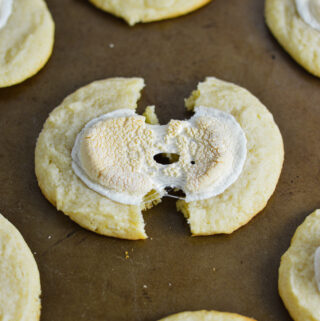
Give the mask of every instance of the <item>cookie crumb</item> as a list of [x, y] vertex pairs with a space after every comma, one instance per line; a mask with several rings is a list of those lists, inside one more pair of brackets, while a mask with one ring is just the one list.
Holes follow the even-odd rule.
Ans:
[[143, 285], [143, 288], [146, 289], [147, 289], [147, 285]]
[[172, 285], [172, 283], [170, 282], [168, 284], [170, 288]]
[[214, 267], [212, 269], [214, 273], [216, 270], [216, 268]]
[[112, 48], [110, 49], [114, 48], [114, 44], [112, 43], [110, 43], [109, 46], [109, 48]]
[[53, 237], [50, 235], [49, 234], [48, 239], [51, 239]]

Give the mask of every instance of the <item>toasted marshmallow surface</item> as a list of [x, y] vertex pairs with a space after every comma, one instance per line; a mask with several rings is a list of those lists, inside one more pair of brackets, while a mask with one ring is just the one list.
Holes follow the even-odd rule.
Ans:
[[13, 0], [0, 0], [0, 29], [3, 28], [6, 24], [12, 12], [12, 6]]
[[317, 30], [320, 31], [320, 1], [318, 0], [295, 0], [296, 4], [297, 10], [300, 16], [304, 21], [305, 22], [312, 27]]
[[45, 64], [52, 53], [54, 41], [54, 22], [46, 4], [45, 0], [0, 0], [0, 88], [14, 85], [23, 81], [37, 73]]
[[[136, 205], [140, 205], [147, 194], [153, 191], [158, 195], [163, 196], [167, 194], [166, 187], [182, 189], [186, 195], [185, 200], [189, 201], [205, 199], [220, 194], [237, 179], [241, 172], [246, 158], [246, 138], [240, 126], [231, 115], [211, 108], [199, 107], [195, 110], [195, 114], [189, 121], [171, 120], [168, 125], [147, 125], [143, 116], [136, 115], [132, 110], [122, 109], [104, 115], [90, 121], [82, 130], [76, 140], [72, 153], [74, 171], [89, 188], [120, 203]], [[162, 153], [171, 153], [180, 155], [178, 161], [167, 165], [160, 164], [155, 161], [154, 156]]]
[[[140, 204], [143, 196], [152, 188], [152, 183], [147, 174], [141, 169], [145, 162], [144, 152], [152, 147], [152, 132], [148, 130], [143, 116], [136, 115], [135, 112], [129, 109], [121, 109], [101, 116], [90, 121], [83, 129], [77, 137], [72, 153], [73, 162], [72, 165], [75, 172], [88, 187], [105, 196], [120, 203], [129, 204]], [[149, 140], [144, 141], [148, 136]]]

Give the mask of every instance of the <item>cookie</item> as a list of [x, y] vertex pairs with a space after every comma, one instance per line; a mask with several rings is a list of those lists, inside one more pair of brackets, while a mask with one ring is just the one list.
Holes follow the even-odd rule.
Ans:
[[36, 74], [45, 64], [51, 55], [54, 41], [54, 23], [44, 0], [3, 0], [0, 3], [2, 7], [6, 6], [7, 19], [0, 15], [0, 19], [4, 24], [0, 30], [0, 87], [5, 87], [17, 84]]
[[[35, 154], [35, 170], [39, 185], [44, 195], [57, 209], [61, 210], [73, 220], [85, 228], [101, 234], [128, 239], [142, 239], [146, 238], [141, 211], [159, 202], [161, 197], [161, 189], [154, 195], [146, 195], [148, 201], [150, 197], [154, 202], [140, 202], [132, 205], [122, 204], [122, 197], [111, 199], [115, 193], [104, 194], [85, 182], [74, 168], [74, 147], [78, 144], [76, 138], [89, 123], [97, 121], [101, 115], [119, 113], [124, 106], [127, 113], [134, 113], [144, 82], [141, 78], [114, 78], [95, 82], [80, 89], [68, 97], [50, 114], [38, 139]], [[270, 113], [259, 101], [244, 89], [232, 84], [221, 81], [215, 78], [208, 78], [186, 102], [189, 109], [196, 107], [207, 109], [214, 108], [227, 119], [231, 118], [241, 126], [247, 141], [246, 159], [242, 167], [238, 164], [239, 176], [236, 181], [219, 196], [192, 202], [178, 201], [178, 207], [188, 219], [193, 235], [209, 235], [217, 233], [230, 233], [247, 222], [264, 207], [275, 188], [281, 170], [283, 159], [283, 147], [281, 135]], [[207, 190], [211, 185], [208, 175], [211, 167], [208, 163], [209, 171], [204, 173], [200, 186]], [[157, 123], [156, 115], [150, 106], [145, 113], [150, 123]], [[121, 180], [122, 187], [127, 185], [126, 176], [117, 175], [119, 171], [112, 171], [117, 183]], [[102, 172], [98, 172], [92, 183], [99, 183], [99, 178], [107, 177], [102, 163]], [[183, 121], [173, 121], [168, 124], [174, 129], [170, 132], [175, 133], [176, 125], [180, 126]], [[141, 116], [135, 116], [144, 127], [144, 122]], [[95, 146], [95, 142], [90, 146], [86, 144], [80, 145], [84, 148]], [[189, 154], [184, 157], [181, 151], [182, 160], [188, 160]], [[131, 123], [125, 122], [126, 126], [119, 126], [119, 131]], [[190, 158], [189, 169], [194, 166]], [[123, 161], [119, 158], [113, 166]], [[107, 148], [114, 148], [116, 141]], [[145, 188], [142, 183], [136, 189]], [[133, 163], [140, 162], [140, 156]], [[84, 135], [85, 139], [93, 137]], [[136, 190], [133, 184], [132, 193]], [[93, 157], [93, 164], [97, 164]], [[115, 135], [120, 133], [116, 130]], [[114, 123], [118, 121], [111, 119]]]
[[[187, 202], [205, 199], [220, 194], [238, 178], [243, 168], [247, 152], [245, 135], [240, 126], [231, 115], [212, 108], [198, 107], [192, 117], [188, 120], [172, 120], [166, 125], [149, 125], [144, 117], [137, 114], [129, 109], [120, 109], [100, 116], [88, 122], [77, 136], [72, 152], [72, 167], [76, 175], [91, 189], [119, 203], [137, 205], [148, 202], [151, 194], [162, 196], [172, 195], [171, 189], [180, 189], [185, 195], [180, 197]], [[164, 164], [159, 158], [162, 155], [175, 155], [176, 159]], [[150, 115], [149, 108], [145, 114]], [[149, 194], [148, 201], [144, 196]]]
[[149, 22], [171, 18], [172, 18], [187, 14], [194, 11], [210, 2], [212, 0], [165, 0], [167, 1], [159, 0], [90, 0], [95, 6], [116, 16], [124, 19], [131, 26], [139, 22]]
[[242, 316], [238, 314], [223, 312], [213, 311], [209, 311], [201, 310], [203, 311], [188, 312], [184, 312], [172, 315], [168, 317], [164, 318], [158, 321], [254, 321], [256, 320], [246, 317]]
[[0, 214], [0, 319], [5, 320], [24, 321], [22, 320], [35, 321], [40, 319], [40, 310], [41, 306], [39, 297], [41, 292], [38, 268], [30, 249], [17, 229]]
[[294, 235], [289, 248], [286, 253], [282, 256], [279, 271], [279, 292], [282, 299], [292, 318], [296, 321], [320, 321], [320, 254], [319, 250], [320, 246], [320, 210], [316, 210], [306, 218], [304, 222], [299, 226]]
[[[320, 30], [317, 30], [312, 22], [312, 19], [307, 19], [305, 9], [301, 9], [302, 5], [302, 2], [306, 2], [306, 0], [266, 0], [265, 5], [265, 13], [267, 25], [275, 37], [283, 47], [296, 61], [298, 63], [312, 74], [316, 76], [320, 77]], [[307, 0], [311, 5], [312, 0]], [[319, 4], [317, 10], [320, 10]], [[318, 20], [320, 23], [320, 19], [318, 16]]]

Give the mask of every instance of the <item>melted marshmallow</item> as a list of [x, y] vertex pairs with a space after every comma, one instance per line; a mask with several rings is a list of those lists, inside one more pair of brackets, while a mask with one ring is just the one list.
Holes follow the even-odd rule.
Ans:
[[315, 276], [316, 282], [319, 290], [320, 292], [320, 247], [318, 247], [315, 253], [314, 266], [315, 272]]
[[[166, 195], [166, 187], [177, 188], [184, 191], [186, 202], [204, 199], [218, 195], [237, 180], [242, 170], [246, 157], [246, 138], [241, 128], [232, 115], [212, 108], [197, 107], [193, 117], [188, 121], [171, 120], [168, 125], [150, 125], [145, 123], [145, 118], [128, 109], [118, 110], [101, 116], [90, 121], [77, 136], [72, 152], [72, 167], [77, 176], [91, 189], [115, 201], [126, 204], [139, 205], [144, 202], [144, 197], [152, 191], [160, 197]], [[158, 164], [153, 157], [160, 153], [170, 153], [179, 155], [179, 160], [169, 165]]]
[[0, 0], [0, 29], [4, 27], [6, 24], [12, 12], [12, 8], [13, 0]]
[[168, 8], [174, 4], [174, 0], [166, 0], [162, 1], [156, 0], [145, 0], [144, 3], [144, 4], [147, 8], [160, 9]]
[[304, 21], [305, 22], [313, 28], [319, 31], [320, 31], [320, 1], [318, 0], [295, 0], [296, 4], [297, 10], [300, 16]]

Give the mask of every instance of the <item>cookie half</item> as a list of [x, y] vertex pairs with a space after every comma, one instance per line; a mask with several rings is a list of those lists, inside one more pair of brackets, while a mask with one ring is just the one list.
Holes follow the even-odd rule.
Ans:
[[40, 316], [40, 310], [41, 306], [39, 297], [41, 292], [38, 268], [30, 249], [17, 229], [0, 214], [0, 316], [1, 320], [5, 320], [24, 321], [24, 320], [33, 321], [39, 320]]
[[187, 203], [179, 200], [176, 207], [187, 217], [193, 235], [209, 235], [221, 233], [231, 233], [245, 224], [264, 208], [275, 189], [281, 172], [284, 158], [284, 151], [282, 137], [272, 115], [264, 105], [255, 97], [245, 89], [233, 84], [210, 77], [198, 85], [198, 89], [186, 100], [186, 106], [190, 111], [199, 106], [212, 107], [233, 115], [240, 125], [247, 138], [247, 158], [243, 169], [237, 181], [220, 195], [204, 200]]
[[43, 67], [48, 60], [52, 52], [54, 40], [54, 23], [46, 4], [43, 0], [12, 0], [12, 11], [5, 25], [0, 30], [0, 87], [5, 87], [17, 84], [34, 75]]
[[116, 16], [124, 19], [129, 25], [133, 25], [139, 22], [149, 22], [171, 18], [172, 18], [187, 14], [198, 9], [211, 1], [212, 0], [165, 0], [167, 1], [159, 0], [90, 0], [95, 6]]
[[100, 195], [83, 184], [73, 171], [71, 153], [77, 135], [88, 121], [98, 116], [120, 108], [124, 106], [129, 109], [136, 109], [141, 90], [144, 86], [144, 79], [136, 78], [127, 79], [123, 78], [113, 78], [92, 83], [78, 90], [66, 98], [61, 105], [54, 109], [47, 120], [38, 139], [35, 154], [35, 169], [39, 185], [44, 195], [57, 209], [62, 211], [81, 226], [100, 234], [129, 239], [143, 239], [147, 237], [145, 232], [142, 211], [143, 206], [135, 206], [120, 204]]
[[282, 256], [279, 271], [279, 292], [282, 299], [292, 318], [296, 321], [320, 321], [320, 280], [316, 279], [317, 270], [320, 276], [320, 262], [315, 262], [315, 255], [320, 246], [320, 210], [316, 210], [306, 218], [304, 222], [299, 226], [294, 235], [289, 248], [286, 253]]
[[267, 24], [272, 33], [282, 46], [296, 61], [298, 63], [312, 74], [316, 76], [320, 77], [320, 32], [304, 21], [298, 12], [295, 0], [266, 0], [265, 5], [265, 15]]
[[254, 321], [256, 320], [246, 317], [242, 316], [238, 314], [223, 312], [213, 311], [209, 311], [201, 310], [203, 311], [188, 312], [184, 312], [172, 315], [168, 317], [164, 318], [158, 321]]
[[[35, 154], [35, 170], [39, 185], [44, 195], [57, 209], [62, 211], [81, 226], [100, 234], [133, 240], [146, 238], [143, 217], [141, 211], [149, 207], [144, 204], [138, 205], [125, 205], [112, 200], [91, 189], [81, 181], [72, 168], [72, 150], [78, 134], [89, 121], [102, 115], [118, 109], [136, 109], [141, 90], [145, 86], [142, 78], [114, 78], [95, 82], [78, 90], [65, 99], [49, 116], [38, 139]], [[193, 235], [210, 235], [218, 233], [230, 233], [246, 223], [265, 206], [276, 186], [281, 171], [284, 153], [281, 135], [269, 111], [253, 96], [247, 91], [235, 85], [213, 78], [208, 78], [187, 101], [187, 106], [190, 110], [197, 106], [212, 107], [232, 115], [242, 128], [247, 140], [247, 158], [238, 180], [220, 195], [201, 201], [190, 202], [178, 201], [178, 208], [187, 217]]]

